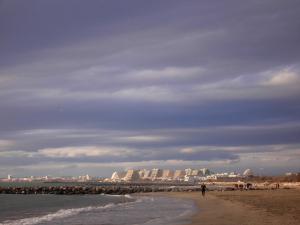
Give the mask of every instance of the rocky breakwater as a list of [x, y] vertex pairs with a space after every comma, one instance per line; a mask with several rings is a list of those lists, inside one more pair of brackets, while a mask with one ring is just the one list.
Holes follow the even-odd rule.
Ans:
[[71, 186], [39, 187], [0, 187], [0, 194], [45, 194], [68, 195], [73, 195], [96, 194], [103, 194], [120, 195], [136, 193], [158, 192], [185, 191], [200, 191], [200, 187], [192, 186], [188, 187], [174, 186], [170, 187], [150, 186], [134, 186], [130, 185], [126, 186], [119, 186], [116, 185], [112, 186], [86, 186], [88, 187], [80, 186]]

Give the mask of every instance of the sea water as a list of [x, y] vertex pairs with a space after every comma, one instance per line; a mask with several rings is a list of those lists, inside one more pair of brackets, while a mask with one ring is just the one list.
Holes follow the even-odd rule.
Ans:
[[186, 218], [194, 212], [195, 207], [192, 201], [166, 197], [151, 196], [109, 195], [74, 195], [70, 196], [62, 195], [14, 195], [0, 194], [0, 225], [92, 225], [173, 225], [187, 223]]

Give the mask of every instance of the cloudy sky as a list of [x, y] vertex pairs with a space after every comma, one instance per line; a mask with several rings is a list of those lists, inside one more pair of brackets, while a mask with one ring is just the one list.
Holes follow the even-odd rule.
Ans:
[[74, 175], [87, 174], [105, 176], [116, 170], [146, 167], [178, 168], [193, 167], [207, 167], [215, 171], [240, 171], [251, 167], [257, 174], [277, 174], [289, 171], [300, 171], [300, 2], [296, 0], [260, 0], [242, 1], [238, 0], [214, 1], [210, 0], [188, 1], [145, 1], [135, 0], [113, 1], [0, 0], [0, 178], [10, 174], [17, 176], [34, 175]]

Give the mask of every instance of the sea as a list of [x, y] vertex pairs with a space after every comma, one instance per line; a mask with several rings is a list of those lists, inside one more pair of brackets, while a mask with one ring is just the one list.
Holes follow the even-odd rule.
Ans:
[[0, 225], [169, 225], [186, 224], [190, 216], [195, 212], [196, 208], [192, 201], [167, 197], [140, 195], [50, 195], [48, 194], [42, 195], [0, 194]]

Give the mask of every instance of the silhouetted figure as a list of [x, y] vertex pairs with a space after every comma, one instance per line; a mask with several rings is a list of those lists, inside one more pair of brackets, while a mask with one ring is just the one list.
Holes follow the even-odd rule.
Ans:
[[204, 184], [202, 184], [201, 187], [202, 196], [204, 197], [205, 195], [206, 189], [206, 185]]

